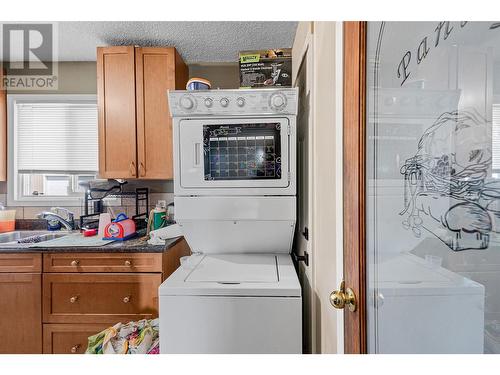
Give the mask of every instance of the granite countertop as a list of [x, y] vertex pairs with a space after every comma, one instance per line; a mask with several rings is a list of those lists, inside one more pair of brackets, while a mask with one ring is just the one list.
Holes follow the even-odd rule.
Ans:
[[[12, 245], [12, 247], [0, 246], [0, 253], [11, 253], [15, 252], [22, 253], [50, 253], [73, 252], [88, 252], [97, 253], [101, 252], [106, 253], [110, 252], [125, 253], [160, 253], [165, 251], [177, 244], [184, 237], [179, 237], [167, 240], [165, 245], [151, 245], [147, 243], [147, 237], [143, 235], [124, 241], [115, 241], [102, 246], [82, 247], [84, 246], [72, 247], [24, 247]], [[40, 243], [36, 246], [41, 246]]]

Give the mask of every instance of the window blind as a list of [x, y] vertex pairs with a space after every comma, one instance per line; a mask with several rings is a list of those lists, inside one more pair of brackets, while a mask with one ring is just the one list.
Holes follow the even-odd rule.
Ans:
[[98, 171], [98, 146], [97, 107], [96, 103], [52, 102], [26, 103], [19, 102], [15, 103], [15, 137], [18, 173], [48, 172], [69, 173], [87, 172]]
[[493, 104], [492, 107], [492, 170], [496, 172], [500, 171], [500, 104]]

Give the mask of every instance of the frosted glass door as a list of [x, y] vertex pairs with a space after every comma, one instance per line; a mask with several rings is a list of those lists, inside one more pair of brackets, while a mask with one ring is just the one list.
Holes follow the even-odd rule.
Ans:
[[368, 24], [367, 47], [367, 153], [367, 230], [368, 348], [370, 353], [500, 353], [500, 22], [372, 22]]

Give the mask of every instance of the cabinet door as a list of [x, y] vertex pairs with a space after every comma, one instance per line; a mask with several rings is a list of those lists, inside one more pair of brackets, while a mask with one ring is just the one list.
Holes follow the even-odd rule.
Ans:
[[119, 46], [117, 47], [98, 47], [97, 52], [97, 83], [99, 118], [99, 173], [102, 178], [137, 178], [136, 132], [135, 93], [135, 77], [134, 46]]
[[169, 111], [167, 99], [167, 90], [175, 89], [176, 77], [176, 52], [174, 48], [136, 47], [136, 67], [137, 133], [138, 157], [138, 172], [139, 178], [163, 179], [173, 179], [172, 122]]
[[41, 274], [0, 273], [0, 331], [3, 337], [0, 341], [0, 354], [38, 354], [42, 352], [42, 334], [41, 311]]

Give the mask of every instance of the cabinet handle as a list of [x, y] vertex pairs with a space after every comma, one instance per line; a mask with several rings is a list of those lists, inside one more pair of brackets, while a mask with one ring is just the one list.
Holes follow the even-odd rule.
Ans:
[[136, 175], [136, 168], [134, 160], [133, 162], [132, 160], [129, 167], [129, 171], [132, 177], [135, 177]]
[[80, 260], [74, 260], [71, 262], [71, 266], [75, 267], [78, 266], [80, 262], [78, 261]]
[[132, 266], [132, 262], [130, 260], [126, 260], [125, 262], [125, 266], [130, 267]]
[[146, 169], [143, 163], [144, 162], [140, 162], [139, 167], [139, 173], [141, 177], [144, 177], [146, 174]]
[[78, 349], [80, 348], [80, 344], [77, 344], [72, 347], [71, 348], [71, 353], [77, 353]]
[[127, 296], [123, 298], [123, 302], [125, 303], [129, 303], [131, 298], [131, 296]]
[[73, 296], [69, 299], [70, 303], [74, 303], [78, 300], [78, 296]]
[[200, 155], [201, 143], [194, 143], [194, 154], [193, 167], [199, 167], [200, 165]]

